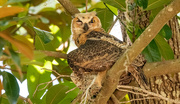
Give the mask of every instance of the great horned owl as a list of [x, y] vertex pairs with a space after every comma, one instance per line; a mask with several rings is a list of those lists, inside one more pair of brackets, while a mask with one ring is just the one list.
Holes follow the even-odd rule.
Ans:
[[102, 29], [100, 19], [97, 17], [95, 12], [86, 13], [80, 13], [76, 14], [74, 19], [72, 21], [72, 25], [73, 39], [78, 48], [70, 52], [67, 56], [68, 63], [71, 68], [73, 71], [71, 79], [80, 89], [84, 91], [88, 89], [91, 84], [95, 85], [90, 87], [95, 91], [90, 91], [93, 93], [89, 95], [94, 95], [100, 89], [103, 82], [104, 76], [106, 75], [106, 71], [110, 69], [119, 58], [124, 52], [126, 49], [126, 45], [115, 37], [107, 33]]

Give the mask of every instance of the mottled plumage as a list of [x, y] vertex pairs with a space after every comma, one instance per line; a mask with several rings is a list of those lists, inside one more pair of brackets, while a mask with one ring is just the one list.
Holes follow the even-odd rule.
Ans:
[[[105, 34], [101, 32], [95, 31], [91, 31], [87, 36], [87, 38], [86, 42], [77, 49], [73, 51], [68, 54], [68, 62], [73, 71], [76, 72], [82, 71], [83, 72], [100, 72], [111, 68], [112, 66], [124, 51], [124, 49], [120, 48], [122, 43], [124, 42], [122, 42], [113, 36], [111, 35]], [[105, 41], [107, 40], [111, 40], [111, 42]]]

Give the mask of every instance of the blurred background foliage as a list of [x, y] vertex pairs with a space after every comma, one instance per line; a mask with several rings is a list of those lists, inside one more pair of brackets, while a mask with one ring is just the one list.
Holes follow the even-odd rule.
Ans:
[[[66, 59], [52, 57], [47, 55], [42, 51], [54, 51], [62, 53], [67, 53], [70, 45], [71, 27], [71, 22], [72, 16], [67, 12], [65, 10], [59, 2], [55, 0], [0, 0], [0, 69], [1, 80], [0, 85], [0, 91], [5, 90], [5, 93], [0, 92], [1, 96], [0, 101], [2, 104], [6, 104], [10, 103], [14, 104], [18, 103], [19, 104], [27, 102], [29, 103], [46, 104], [69, 104], [80, 92], [78, 88], [68, 93], [65, 93], [69, 90], [75, 87], [68, 76], [59, 78], [59, 76], [64, 75], [70, 75], [71, 71], [67, 63]], [[107, 32], [114, 20], [113, 19], [118, 14], [118, 10], [124, 12], [127, 10], [126, 7], [125, 0], [88, 0], [88, 11], [96, 11], [98, 16], [101, 20], [103, 27]], [[165, 25], [156, 37], [146, 48], [143, 52], [148, 62], [150, 62], [173, 59], [173, 52], [172, 50], [166, 41], [171, 38], [172, 33], [169, 26]], [[152, 21], [156, 15], [164, 6], [171, 2], [171, 0], [135, 0], [135, 4], [128, 6], [129, 10], [138, 6], [142, 8], [143, 11], [147, 10], [151, 11], [150, 20]], [[20, 89], [17, 80], [21, 82], [27, 79], [27, 84], [29, 96], [28, 94], [27, 98], [19, 95]], [[81, 12], [85, 12], [85, 6], [86, 8], [85, 0], [70, 0], [76, 8], [77, 7]], [[137, 38], [144, 30], [138, 26], [135, 26], [130, 22], [128, 27], [136, 27], [134, 31]], [[47, 82], [54, 80], [51, 76], [52, 74], [57, 77], [59, 83], [55, 85]], [[128, 33], [128, 34], [132, 41], [132, 34]], [[130, 32], [134, 28], [129, 28]], [[52, 72], [51, 70], [58, 72], [59, 73]], [[128, 100], [127, 98], [124, 100]]]

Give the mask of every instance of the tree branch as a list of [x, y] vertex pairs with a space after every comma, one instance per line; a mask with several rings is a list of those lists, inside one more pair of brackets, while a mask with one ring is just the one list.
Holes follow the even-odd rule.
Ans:
[[180, 59], [174, 59], [176, 60], [171, 60], [160, 62], [149, 63], [145, 64], [145, 66], [143, 68], [144, 74], [147, 75], [145, 76], [149, 78], [151, 77], [163, 75], [168, 74], [172, 74], [180, 72], [179, 68], [180, 66]]
[[77, 13], [79, 13], [79, 10], [68, 0], [58, 0], [59, 2], [66, 10], [68, 12], [73, 16]]
[[118, 80], [123, 71], [123, 69], [125, 69], [128, 67], [125, 65], [132, 63], [132, 62], [141, 52], [152, 40], [158, 33], [161, 29], [166, 23], [169, 19], [170, 19], [180, 11], [180, 0], [174, 0], [173, 2], [159, 12], [152, 22], [141, 35], [134, 43], [119, 59], [107, 73], [106, 78], [104, 82], [105, 82], [101, 90], [97, 96], [94, 103], [97, 104], [106, 104], [108, 100], [116, 88], [119, 80]]
[[48, 56], [55, 57], [56, 58], [60, 58], [67, 59], [67, 54], [59, 52], [51, 51], [40, 51], [42, 52]]

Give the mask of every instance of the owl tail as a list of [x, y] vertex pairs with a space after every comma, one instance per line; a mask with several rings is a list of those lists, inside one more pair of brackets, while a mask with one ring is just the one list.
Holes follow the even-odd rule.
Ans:
[[147, 80], [146, 76], [145, 76], [143, 71], [142, 68], [132, 65], [130, 65], [128, 69], [128, 73], [129, 71], [133, 77], [134, 77], [136, 81], [139, 85], [141, 88], [145, 89], [149, 89]]

